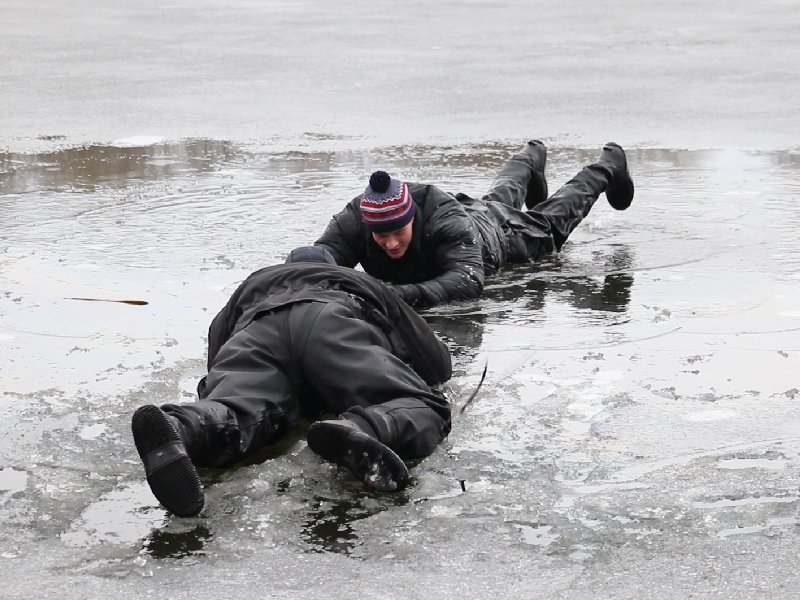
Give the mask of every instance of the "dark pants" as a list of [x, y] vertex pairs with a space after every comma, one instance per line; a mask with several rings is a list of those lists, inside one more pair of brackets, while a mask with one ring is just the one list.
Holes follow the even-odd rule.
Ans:
[[504, 241], [505, 251], [500, 253], [498, 264], [490, 265], [492, 272], [508, 263], [518, 263], [536, 260], [543, 255], [560, 250], [571, 233], [588, 214], [601, 193], [605, 191], [613, 176], [610, 166], [600, 162], [588, 165], [547, 199], [530, 210], [523, 210], [528, 188], [535, 166], [533, 156], [524, 149], [506, 162], [486, 195], [481, 199], [486, 209], [481, 216], [486, 221], [487, 212]]
[[176, 425], [194, 464], [201, 467], [228, 467], [272, 444], [297, 425], [303, 414], [331, 412], [355, 423], [365, 432], [389, 447], [405, 460], [427, 457], [450, 432], [450, 410], [447, 401], [433, 392], [413, 370], [394, 355], [388, 339], [380, 328], [362, 319], [357, 302], [301, 302], [271, 311], [232, 336], [220, 349], [201, 389], [199, 402], [161, 406]]

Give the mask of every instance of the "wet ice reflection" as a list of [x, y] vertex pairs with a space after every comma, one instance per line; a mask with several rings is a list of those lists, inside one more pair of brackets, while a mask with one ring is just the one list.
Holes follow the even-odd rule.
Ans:
[[156, 529], [142, 542], [144, 554], [148, 555], [155, 559], [180, 559], [190, 556], [200, 556], [205, 554], [205, 545], [212, 540], [213, 536], [207, 527], [200, 525], [183, 530], [179, 526], [173, 527], [174, 531], [163, 528]]
[[301, 538], [308, 543], [311, 552], [337, 552], [347, 554], [351, 553], [358, 543], [358, 536], [352, 526], [353, 522], [367, 518], [386, 509], [377, 502], [370, 503], [368, 498], [364, 500], [356, 499], [352, 500], [330, 499], [315, 497], [310, 502], [310, 510], [306, 524], [301, 533]]
[[[150, 531], [165, 519], [165, 510], [153, 506], [152, 494], [146, 482], [138, 482], [109, 492], [88, 506], [83, 512], [80, 519], [73, 522], [71, 529], [60, 536], [63, 542], [71, 546], [88, 547], [106, 543], [123, 544], [130, 545], [144, 538]], [[149, 508], [141, 509], [137, 507], [150, 504]]]

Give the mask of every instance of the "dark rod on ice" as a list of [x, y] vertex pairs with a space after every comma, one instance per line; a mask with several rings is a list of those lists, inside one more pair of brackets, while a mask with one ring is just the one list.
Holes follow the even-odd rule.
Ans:
[[123, 300], [107, 299], [85, 298], [65, 298], [67, 299], [87, 301], [115, 302], [127, 304], [132, 305], [141, 306], [148, 305], [148, 301], [136, 300]]
[[485, 364], [482, 376], [479, 383], [477, 387], [470, 397], [463, 403], [460, 409], [460, 413], [463, 413], [469, 404], [473, 401], [481, 387], [487, 373], [488, 367], [488, 359]]

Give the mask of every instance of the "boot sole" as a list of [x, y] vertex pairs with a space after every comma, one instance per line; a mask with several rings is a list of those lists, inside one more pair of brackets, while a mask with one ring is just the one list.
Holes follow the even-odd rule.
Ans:
[[610, 186], [606, 191], [606, 197], [611, 207], [617, 210], [625, 210], [631, 205], [634, 195], [634, 185], [628, 168], [627, 159], [623, 149], [617, 143], [607, 143], [604, 149], [611, 147], [618, 149], [622, 155], [625, 175], [622, 181], [613, 186]]
[[187, 454], [178, 434], [166, 415], [159, 407], [148, 405], [138, 408], [132, 418], [131, 428], [136, 448], [144, 465], [147, 481], [154, 495], [167, 510], [179, 517], [193, 517], [200, 513], [204, 505], [204, 495], [197, 471]]
[[307, 442], [312, 451], [327, 461], [346, 467], [369, 488], [382, 492], [394, 493], [403, 490], [408, 485], [409, 477], [407, 468], [401, 458], [385, 445], [364, 433], [342, 424], [326, 422], [317, 422], [310, 427], [307, 436]]

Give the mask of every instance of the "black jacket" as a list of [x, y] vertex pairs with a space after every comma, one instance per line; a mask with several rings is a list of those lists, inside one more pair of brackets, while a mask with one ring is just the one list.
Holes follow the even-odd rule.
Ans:
[[409, 183], [408, 187], [416, 206], [412, 241], [405, 255], [399, 259], [390, 258], [373, 239], [363, 223], [360, 208], [360, 196], [354, 199], [339, 213], [333, 217], [324, 233], [315, 243], [329, 249], [339, 265], [352, 268], [360, 263], [367, 273], [390, 284], [392, 289], [408, 304], [415, 307], [431, 306], [450, 301], [476, 298], [481, 294], [485, 277], [482, 232], [478, 230], [464, 207], [456, 198], [432, 185]]
[[268, 267], [252, 273], [233, 293], [227, 304], [213, 320], [208, 335], [208, 367], [210, 371], [219, 348], [233, 335], [265, 312], [297, 302], [313, 300], [341, 302], [350, 295], [358, 298], [364, 319], [381, 328], [391, 343], [394, 354], [409, 364], [428, 385], [438, 385], [448, 380], [452, 374], [451, 358], [446, 346], [439, 340], [424, 320], [383, 284], [365, 273], [341, 266], [312, 262], [303, 262]]

